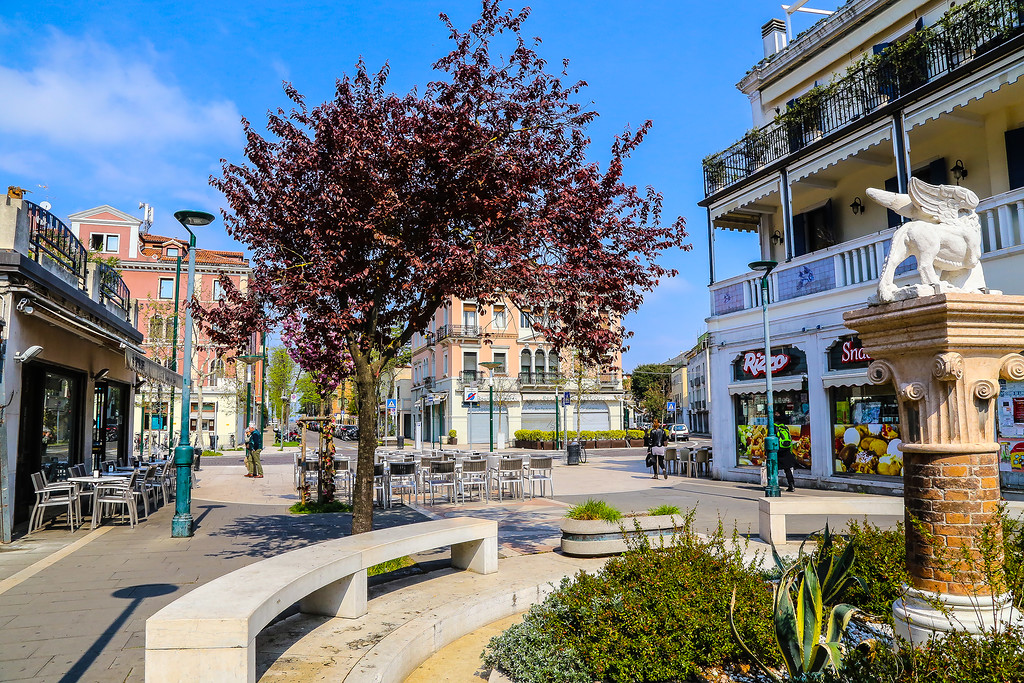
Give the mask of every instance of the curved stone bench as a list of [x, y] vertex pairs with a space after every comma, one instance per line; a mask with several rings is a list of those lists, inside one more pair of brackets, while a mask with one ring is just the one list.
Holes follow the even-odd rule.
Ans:
[[366, 614], [367, 568], [377, 564], [407, 555], [451, 545], [452, 566], [484, 574], [497, 572], [497, 522], [490, 520], [456, 518], [412, 524], [324, 542], [259, 561], [200, 586], [147, 619], [146, 627], [146, 683], [180, 681], [255, 682], [255, 637], [276, 616], [298, 601], [303, 613], [352, 618]]

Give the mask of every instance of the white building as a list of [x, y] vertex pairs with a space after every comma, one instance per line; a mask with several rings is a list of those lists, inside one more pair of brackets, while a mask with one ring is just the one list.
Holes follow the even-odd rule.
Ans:
[[[866, 187], [904, 191], [911, 175], [933, 183], [963, 183], [983, 198], [978, 209], [983, 228], [984, 266], [989, 287], [1024, 295], [1024, 72], [1024, 37], [1016, 4], [994, 0], [964, 3], [950, 11], [950, 3], [919, 0], [852, 0], [787, 46], [783, 22], [774, 19], [763, 28], [766, 56], [737, 85], [751, 100], [755, 129], [735, 145], [704, 160], [712, 281], [709, 326], [711, 427], [716, 468], [726, 479], [758, 481], [766, 415], [762, 319], [758, 273], [750, 272], [716, 282], [714, 240], [720, 229], [756, 232], [761, 248], [748, 259], [779, 262], [769, 278], [776, 421], [787, 423], [794, 435], [798, 486], [900, 490], [903, 458], [894, 442], [904, 436], [891, 387], [870, 385], [858, 338], [842, 325], [842, 312], [863, 306], [874, 289], [898, 218], [867, 199]], [[1010, 448], [1017, 433], [1024, 436], [1024, 405], [1018, 425], [1011, 406], [1000, 432]], [[898, 285], [911, 281], [916, 265], [911, 258], [898, 269]], [[1005, 461], [1004, 484], [1020, 478]], [[1005, 386], [1006, 396], [1022, 388]]]

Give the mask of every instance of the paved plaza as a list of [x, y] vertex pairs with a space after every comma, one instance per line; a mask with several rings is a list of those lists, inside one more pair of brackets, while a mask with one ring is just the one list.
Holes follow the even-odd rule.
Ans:
[[[262, 479], [246, 479], [240, 451], [203, 459], [194, 494], [195, 536], [187, 540], [169, 537], [173, 505], [165, 505], [134, 529], [120, 523], [69, 533], [65, 526], [52, 526], [0, 548], [0, 681], [143, 681], [145, 619], [194, 587], [259, 559], [349, 533], [350, 515], [340, 514], [295, 516], [286, 511], [297, 498], [292, 485], [292, 453], [266, 449], [263, 460], [267, 476]], [[498, 520], [501, 563], [519, 576], [553, 571], [552, 576], [573, 573], [577, 566], [563, 561], [560, 553], [549, 553], [559, 545], [559, 521], [568, 506], [588, 497], [600, 497], [624, 511], [641, 510], [664, 503], [695, 509], [698, 530], [713, 530], [720, 520], [728, 527], [757, 536], [757, 486], [677, 476], [653, 480], [643, 466], [643, 449], [595, 451], [586, 465], [554, 468], [555, 497], [529, 500], [428, 506], [412, 504], [374, 512], [378, 528], [442, 517], [465, 515]], [[267, 680], [288, 680], [286, 647], [279, 637], [260, 659]], [[449, 575], [444, 552], [421, 557], [422, 566], [402, 579], [413, 585], [424, 577]], [[803, 516], [791, 523], [791, 534], [809, 533], [823, 526], [824, 519]], [[793, 495], [829, 495], [817, 490]], [[893, 522], [888, 518], [875, 518], [878, 523]]]

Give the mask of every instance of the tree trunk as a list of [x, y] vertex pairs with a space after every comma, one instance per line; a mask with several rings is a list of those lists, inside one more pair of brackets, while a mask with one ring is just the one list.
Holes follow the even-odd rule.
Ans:
[[377, 383], [373, 368], [367, 355], [354, 343], [349, 346], [355, 369], [356, 388], [359, 399], [359, 437], [357, 463], [353, 499], [352, 535], [372, 531], [373, 527], [373, 494], [374, 456], [377, 440], [377, 402], [376, 397]]

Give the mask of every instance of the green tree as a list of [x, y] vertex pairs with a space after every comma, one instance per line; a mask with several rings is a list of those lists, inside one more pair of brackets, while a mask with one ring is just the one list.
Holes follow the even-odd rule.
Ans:
[[659, 384], [650, 384], [643, 398], [641, 405], [652, 420], [657, 420], [663, 423], [665, 422], [666, 405], [668, 400], [668, 396], [667, 392], [663, 386]]
[[267, 371], [267, 385], [269, 393], [270, 403], [277, 415], [284, 416], [284, 408], [285, 402], [282, 397], [290, 394], [298, 378], [298, 366], [284, 347], [276, 347], [271, 350], [269, 363]]
[[644, 406], [649, 390], [653, 386], [658, 387], [663, 395], [668, 396], [671, 383], [671, 376], [672, 370], [670, 366], [663, 364], [644, 364], [636, 367], [631, 376], [630, 389], [636, 406]]

